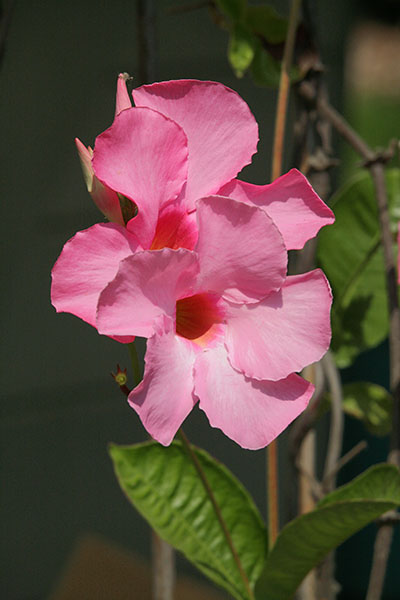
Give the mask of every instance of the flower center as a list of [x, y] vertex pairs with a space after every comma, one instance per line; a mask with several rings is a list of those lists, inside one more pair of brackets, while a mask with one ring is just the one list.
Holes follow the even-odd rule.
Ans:
[[206, 293], [203, 293], [188, 297], [178, 300], [176, 304], [176, 333], [182, 337], [201, 343], [199, 339], [209, 332], [214, 325], [222, 321], [222, 316], [221, 311], [217, 305], [218, 296]]

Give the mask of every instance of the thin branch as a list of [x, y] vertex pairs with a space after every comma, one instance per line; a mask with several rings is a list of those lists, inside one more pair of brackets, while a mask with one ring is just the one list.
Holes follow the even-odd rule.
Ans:
[[285, 43], [280, 77], [274, 135], [272, 171], [271, 178], [273, 180], [280, 176], [282, 172], [283, 154], [283, 150], [287, 110], [290, 85], [290, 72], [295, 42], [296, 32], [301, 4], [301, 0], [293, 0], [291, 6], [289, 18], [288, 32]]
[[325, 390], [325, 377], [320, 362], [315, 364], [315, 390], [313, 395], [307, 408], [294, 423], [291, 429], [289, 438], [290, 442], [289, 453], [291, 459], [295, 467], [297, 468], [297, 458], [300, 447], [306, 435], [314, 426], [318, 419], [319, 409]]
[[331, 408], [330, 431], [322, 481], [323, 492], [327, 493], [333, 490], [335, 486], [335, 477], [337, 470], [337, 466], [340, 458], [343, 440], [344, 419], [343, 408], [343, 395], [340, 376], [332, 355], [329, 350], [321, 361], [328, 383], [332, 399]]
[[349, 462], [354, 458], [361, 452], [366, 449], [368, 445], [365, 440], [361, 440], [352, 448], [338, 460], [336, 464], [331, 471], [328, 471], [325, 478], [328, 482], [337, 475], [338, 472]]
[[374, 546], [372, 566], [366, 600], [380, 600], [382, 593], [384, 584], [387, 564], [394, 531], [393, 524], [390, 523], [380, 524], [376, 537]]
[[180, 429], [178, 433], [181, 440], [202, 482], [206, 492], [212, 504], [215, 513], [227, 542], [232, 555], [241, 577], [249, 597], [254, 600], [254, 595], [251, 589], [249, 581], [243, 567], [239, 556], [234, 545], [232, 538], [212, 489], [193, 449], [182, 429]]

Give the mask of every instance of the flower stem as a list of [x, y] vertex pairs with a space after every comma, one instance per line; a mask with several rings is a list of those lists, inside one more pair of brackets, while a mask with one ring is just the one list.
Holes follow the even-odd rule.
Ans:
[[[301, 0], [293, 0], [291, 6], [289, 18], [288, 32], [286, 38], [282, 63], [278, 95], [276, 114], [272, 162], [271, 177], [273, 181], [282, 174], [283, 150], [290, 82], [289, 73], [292, 61], [299, 13], [301, 4]], [[278, 452], [277, 443], [275, 440], [269, 444], [267, 451], [267, 483], [268, 505], [268, 520], [269, 542], [270, 547], [273, 545], [277, 537], [279, 529], [279, 516], [278, 507], [279, 503], [278, 490]]]
[[206, 492], [212, 504], [213, 508], [229, 547], [247, 592], [248, 596], [251, 600], [254, 600], [254, 595], [247, 576], [242, 565], [240, 558], [233, 543], [233, 541], [214, 494], [209, 482], [193, 449], [188, 439], [181, 428], [178, 432], [180, 438], [202, 482]]

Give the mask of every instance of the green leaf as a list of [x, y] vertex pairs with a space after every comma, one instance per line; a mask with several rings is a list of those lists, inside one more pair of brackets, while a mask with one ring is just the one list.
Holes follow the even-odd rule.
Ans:
[[250, 65], [254, 57], [255, 49], [255, 40], [253, 35], [240, 23], [236, 23], [232, 29], [228, 47], [228, 58], [234, 70], [237, 77], [242, 77], [244, 73]]
[[[349, 366], [360, 352], [375, 346], [387, 336], [388, 328], [387, 301], [383, 257], [380, 241], [380, 231], [375, 196], [372, 181], [368, 172], [361, 171], [335, 194], [332, 203], [336, 218], [335, 224], [319, 233], [318, 260], [331, 283], [334, 299], [332, 310], [332, 348], [339, 367]], [[386, 172], [386, 179], [391, 215], [397, 214], [400, 209], [400, 169], [393, 169]]]
[[222, 13], [232, 19], [233, 21], [237, 21], [241, 19], [245, 12], [247, 0], [215, 0], [216, 5]]
[[327, 506], [331, 506], [341, 502], [358, 501], [363, 500], [367, 502], [388, 502], [393, 504], [392, 509], [400, 505], [400, 470], [395, 466], [390, 464], [382, 463], [373, 466], [347, 484], [343, 485], [324, 497], [317, 505], [317, 509]]
[[290, 600], [304, 577], [331, 551], [356, 532], [388, 510], [396, 508], [400, 505], [400, 472], [395, 466], [383, 464], [372, 467], [348, 484], [327, 495], [317, 506], [315, 510], [299, 517], [285, 526], [279, 535], [274, 546], [268, 556], [265, 567], [256, 588], [256, 598], [260, 600]]
[[[212, 580], [223, 587], [235, 598], [245, 600], [249, 598], [217, 518], [201, 481], [189, 457], [180, 442], [173, 442], [168, 448], [153, 442], [130, 446], [110, 446], [110, 452], [118, 480], [127, 497], [158, 534], [181, 552]], [[195, 449], [196, 455], [213, 490], [245, 572], [253, 589], [263, 566], [267, 551], [267, 537], [263, 522], [250, 496], [229, 470], [201, 449]]]
[[272, 6], [266, 5], [261, 6], [248, 6], [245, 15], [245, 22], [248, 28], [253, 32], [263, 37], [268, 42], [272, 44], [277, 44], [285, 42], [288, 25], [288, 20], [278, 14]]
[[393, 398], [386, 389], [378, 385], [367, 382], [356, 382], [344, 385], [343, 390], [343, 407], [345, 412], [349, 415], [362, 421], [365, 425], [368, 431], [374, 435], [380, 436], [384, 436], [390, 433], [392, 425]]
[[278, 87], [279, 85], [281, 66], [280, 62], [274, 59], [270, 53], [262, 46], [261, 42], [257, 41], [255, 51], [254, 58], [251, 64], [251, 74], [256, 85], [270, 87]]

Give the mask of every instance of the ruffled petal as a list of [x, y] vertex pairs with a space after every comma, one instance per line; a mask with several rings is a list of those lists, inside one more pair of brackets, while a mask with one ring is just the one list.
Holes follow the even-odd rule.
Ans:
[[145, 106], [156, 110], [172, 119], [180, 125], [187, 135], [189, 147], [189, 167], [186, 197], [188, 208], [193, 210], [196, 199], [215, 193], [226, 182], [230, 180], [246, 165], [251, 162], [251, 157], [256, 151], [258, 139], [258, 126], [249, 108], [236, 92], [219, 83], [193, 80], [177, 80], [146, 85], [133, 90], [132, 94], [136, 106]]
[[221, 293], [223, 297], [234, 302], [257, 302], [272, 291], [280, 288], [285, 280], [287, 261], [287, 253], [280, 233], [268, 215], [257, 207], [252, 207], [228, 198], [213, 196], [197, 201], [197, 212], [199, 235], [196, 250], [199, 256], [201, 278], [199, 286], [205, 290]]
[[186, 180], [187, 172], [187, 143], [185, 134], [179, 126], [159, 113], [147, 108], [133, 108], [122, 111], [115, 119], [111, 127], [97, 137], [93, 157], [93, 167], [96, 175], [104, 184], [128, 198], [138, 206], [138, 215], [129, 221], [128, 227], [139, 239], [143, 247], [149, 248], [155, 233], [159, 211], [162, 206], [177, 198]]
[[123, 260], [114, 279], [101, 293], [98, 305], [97, 325], [99, 332], [109, 335], [135, 335], [149, 338], [156, 332], [160, 320], [165, 316], [175, 321], [176, 302], [179, 297], [192, 294], [198, 271], [198, 263], [196, 255], [192, 252], [185, 249], [174, 250], [166, 249], [140, 252]]
[[140, 247], [134, 236], [118, 225], [109, 223], [107, 224], [97, 224], [86, 230], [78, 232], [73, 238], [66, 243], [53, 269], [52, 274], [51, 301], [57, 312], [69, 312], [79, 317], [93, 326], [96, 326], [96, 314], [97, 304], [100, 293], [116, 275], [120, 261], [133, 253]]
[[140, 385], [131, 392], [128, 399], [130, 405], [138, 414], [144, 426], [150, 435], [163, 445], [169, 445], [184, 420], [190, 412], [197, 401], [193, 395], [193, 364], [195, 356], [192, 345], [185, 340], [174, 335], [171, 329], [168, 333], [156, 334], [148, 340], [145, 361], [145, 369], [144, 378]]
[[266, 211], [271, 217], [281, 232], [287, 249], [301, 249], [308, 240], [316, 236], [321, 227], [334, 223], [334, 214], [324, 202], [318, 196], [302, 173], [294, 168], [286, 174], [280, 177], [270, 184], [264, 185], [255, 185], [237, 180], [233, 180], [219, 190], [218, 194], [230, 197], [248, 204], [258, 206]]
[[256, 305], [231, 306], [226, 309], [226, 318], [227, 322], [226, 337], [229, 359], [232, 365], [247, 376], [255, 379], [276, 381], [285, 378], [291, 373], [300, 371], [303, 367], [320, 359], [329, 347], [331, 335], [330, 322], [330, 310], [332, 297], [329, 285], [322, 271], [318, 269], [307, 273], [287, 278], [282, 290], [272, 294]]
[[103, 185], [94, 174], [92, 163], [92, 156], [93, 152], [90, 148], [86, 148], [78, 138], [75, 138], [75, 142], [78, 152], [85, 181], [88, 191], [97, 207], [106, 217], [109, 221], [114, 222], [123, 226], [124, 222], [121, 210], [119, 199], [117, 193], [109, 188]]
[[276, 382], [251, 380], [232, 368], [228, 360], [225, 348], [221, 346], [213, 350], [205, 351], [196, 358], [195, 367], [195, 393], [200, 399], [200, 408], [206, 413], [211, 426], [221, 429], [225, 434], [244, 448], [255, 450], [266, 446], [284, 430], [306, 407], [314, 389], [311, 384], [295, 374], [291, 374], [285, 379]]
[[126, 73], [120, 73], [118, 77], [117, 84], [116, 100], [115, 117], [121, 112], [132, 107], [132, 103], [127, 89], [126, 82], [129, 78], [129, 75]]

